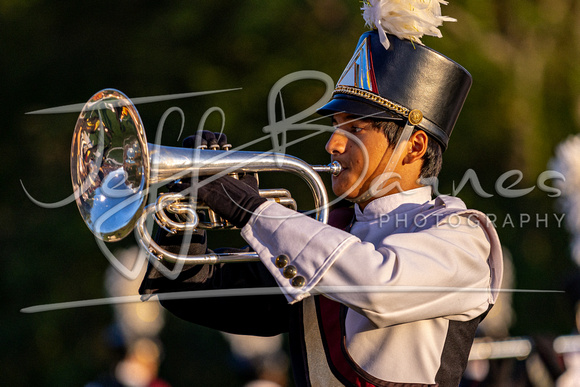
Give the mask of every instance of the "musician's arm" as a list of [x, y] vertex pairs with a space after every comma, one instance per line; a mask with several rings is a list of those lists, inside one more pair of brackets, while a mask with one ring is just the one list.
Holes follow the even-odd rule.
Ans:
[[[175, 279], [169, 279], [154, 265], [150, 263], [140, 290], [142, 295], [157, 294], [161, 304], [173, 314], [185, 320], [226, 332], [264, 336], [276, 335], [288, 330], [288, 314], [291, 308], [271, 275], [260, 262], [246, 262], [229, 264], [184, 266]], [[207, 253], [204, 231], [193, 235], [188, 254]], [[179, 252], [182, 238], [163, 234], [157, 237], [158, 243], [173, 252]]]

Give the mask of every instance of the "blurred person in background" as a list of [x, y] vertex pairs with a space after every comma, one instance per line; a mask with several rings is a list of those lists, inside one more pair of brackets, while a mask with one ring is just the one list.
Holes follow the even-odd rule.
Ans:
[[[158, 372], [162, 357], [163, 348], [158, 336], [165, 323], [163, 310], [158, 303], [125, 303], [114, 303], [114, 321], [109, 328], [106, 337], [107, 344], [112, 351], [121, 354], [120, 358], [112, 365], [112, 369], [86, 385], [84, 387], [171, 387], [167, 382], [158, 377]], [[109, 266], [105, 276], [105, 288], [109, 297], [116, 298], [133, 296], [138, 290], [140, 282], [138, 279], [130, 280], [123, 276], [114, 266]], [[135, 264], [144, 260], [138, 258], [141, 253], [138, 247], [133, 247], [128, 249], [120, 251], [116, 254], [120, 263], [128, 267], [135, 267]]]

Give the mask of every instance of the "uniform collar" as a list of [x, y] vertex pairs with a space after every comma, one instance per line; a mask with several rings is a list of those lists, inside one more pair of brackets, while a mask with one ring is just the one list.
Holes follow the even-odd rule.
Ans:
[[408, 205], [412, 204], [420, 205], [432, 200], [432, 186], [424, 186], [422, 187], [378, 198], [372, 201], [366, 206], [363, 212], [358, 204], [355, 205], [355, 215], [357, 221], [362, 221], [374, 219], [379, 215], [393, 212], [404, 204]]

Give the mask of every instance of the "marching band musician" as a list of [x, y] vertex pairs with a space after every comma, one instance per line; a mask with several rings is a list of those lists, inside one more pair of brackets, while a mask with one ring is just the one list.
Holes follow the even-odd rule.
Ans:
[[[261, 262], [186, 267], [176, 279], [167, 279], [151, 264], [141, 287], [141, 294], [159, 294], [162, 306], [185, 320], [233, 333], [268, 336], [289, 331], [293, 374], [297, 386], [459, 386], [477, 326], [495, 302], [502, 274], [502, 259], [499, 239], [490, 220], [478, 210], [468, 210], [460, 199], [447, 196], [432, 197], [432, 188], [424, 182], [437, 176], [448, 141], [471, 84], [471, 76], [463, 67], [422, 44], [416, 36], [397, 36], [377, 8], [378, 0], [365, 5], [365, 17], [375, 29], [362, 35], [352, 57], [337, 84], [331, 100], [318, 113], [330, 116], [335, 129], [325, 147], [332, 160], [339, 162], [343, 170], [331, 179], [334, 193], [355, 203], [353, 212], [343, 208], [332, 212], [328, 225], [260, 197], [255, 179], [249, 174], [238, 180], [226, 175], [208, 183], [199, 184], [197, 196], [221, 216], [236, 225]], [[265, 287], [265, 294], [206, 299], [163, 299], [164, 292]], [[189, 254], [206, 253], [207, 245], [203, 231], [194, 234], [189, 245]], [[181, 238], [160, 234], [157, 242], [172, 251], [180, 251]], [[420, 2], [440, 26], [440, 1]], [[217, 142], [207, 131], [201, 140]]]

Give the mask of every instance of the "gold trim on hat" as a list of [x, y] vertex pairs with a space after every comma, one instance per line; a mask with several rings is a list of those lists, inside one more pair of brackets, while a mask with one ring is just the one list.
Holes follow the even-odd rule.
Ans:
[[333, 93], [333, 96], [340, 93], [345, 94], [361, 97], [376, 103], [386, 108], [404, 116], [407, 117], [409, 113], [409, 109], [406, 108], [387, 99], [373, 93], [358, 88], [347, 86], [337, 86]]

